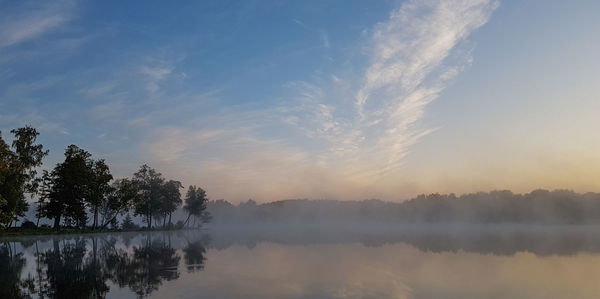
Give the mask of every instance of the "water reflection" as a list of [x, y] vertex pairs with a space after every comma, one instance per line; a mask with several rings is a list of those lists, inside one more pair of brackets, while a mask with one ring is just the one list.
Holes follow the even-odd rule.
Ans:
[[214, 230], [212, 235], [211, 246], [222, 249], [235, 245], [241, 245], [251, 249], [261, 242], [270, 242], [284, 244], [360, 243], [369, 247], [376, 247], [400, 243], [405, 243], [427, 252], [473, 252], [483, 254], [506, 255], [513, 255], [519, 252], [529, 252], [540, 256], [549, 255], [572, 255], [582, 252], [589, 252], [600, 253], [600, 226], [532, 226], [448, 227], [433, 226], [431, 227], [410, 227], [403, 229], [390, 229], [379, 227], [360, 228], [351, 230], [335, 228], [315, 229], [308, 230], [296, 227], [272, 229], [261, 228], [257, 229], [253, 228], [240, 229], [236, 228], [225, 228]]
[[[37, 240], [25, 239], [11, 242], [7, 241], [0, 245], [0, 298], [28, 298], [32, 297], [49, 298], [105, 298], [110, 289], [109, 283], [122, 288], [128, 287], [139, 298], [143, 298], [158, 290], [163, 281], [169, 281], [179, 278], [178, 268], [181, 256], [172, 245], [170, 233], [163, 233], [160, 237], [155, 234], [138, 235], [124, 234], [118, 237], [110, 235], [96, 235], [72, 237], [53, 237]], [[205, 259], [202, 254], [204, 249], [202, 244], [197, 241], [184, 248], [186, 259], [194, 269], [202, 269]], [[31, 261], [35, 266], [35, 270], [25, 274], [23, 272], [26, 262], [25, 254], [33, 245], [35, 249], [32, 253]], [[137, 245], [128, 245], [135, 237]]]
[[187, 246], [183, 249], [185, 261], [188, 271], [192, 272], [204, 269], [204, 263], [206, 259], [205, 254], [206, 254], [206, 250], [202, 241], [203, 240], [198, 240], [191, 242], [188, 241]]
[[13, 245], [6, 243], [0, 246], [0, 298], [26, 298], [27, 292], [33, 285], [31, 279], [21, 279], [21, 274], [26, 262], [25, 258], [23, 258], [23, 253], [17, 252]]
[[600, 289], [596, 282], [600, 279], [600, 232], [595, 229], [529, 231], [525, 232], [489, 231], [380, 231], [326, 232], [283, 230], [237, 230], [228, 230], [108, 234], [32, 237], [0, 240], [0, 298], [111, 298], [180, 297], [322, 298], [338, 297], [355, 298], [467, 298], [471, 297], [504, 298], [595, 298]]

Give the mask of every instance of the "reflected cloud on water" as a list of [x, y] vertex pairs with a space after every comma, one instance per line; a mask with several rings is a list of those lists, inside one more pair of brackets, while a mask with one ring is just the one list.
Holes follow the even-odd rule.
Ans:
[[414, 231], [358, 231], [348, 232], [247, 229], [241, 230], [223, 229], [208, 231], [188, 231], [24, 237], [0, 240], [0, 298], [93, 298], [198, 297], [275, 297], [298, 298], [318, 297], [437, 298], [470, 297], [557, 298], [561, 296], [591, 298], [600, 291], [594, 282], [600, 278], [600, 239], [598, 230], [586, 228], [577, 230], [513, 231]]

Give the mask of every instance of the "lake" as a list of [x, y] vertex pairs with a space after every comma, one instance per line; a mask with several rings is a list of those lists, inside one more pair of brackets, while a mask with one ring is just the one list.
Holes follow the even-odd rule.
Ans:
[[429, 298], [599, 298], [600, 292], [600, 229], [592, 227], [485, 228], [481, 229], [411, 228], [396, 230], [367, 228], [349, 231], [337, 228], [315, 229], [220, 228], [200, 231], [140, 232], [6, 238], [0, 240], [0, 298], [7, 298], [137, 298]]

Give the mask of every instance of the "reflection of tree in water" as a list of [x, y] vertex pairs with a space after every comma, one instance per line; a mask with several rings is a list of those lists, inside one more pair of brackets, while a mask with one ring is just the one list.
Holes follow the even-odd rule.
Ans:
[[46, 265], [46, 275], [45, 280], [41, 282], [41, 295], [45, 295], [51, 298], [104, 298], [109, 289], [106, 282], [109, 275], [105, 272], [96, 254], [96, 246], [94, 246], [92, 254], [86, 258], [86, 243], [84, 238], [79, 238], [71, 242], [53, 240], [53, 248], [41, 254], [41, 262]]
[[25, 265], [26, 261], [23, 257], [23, 253], [16, 253], [16, 250], [10, 244], [6, 243], [0, 246], [0, 298], [30, 298], [29, 293], [31, 293], [33, 281], [29, 278], [25, 280], [21, 280], [21, 273]]
[[205, 255], [206, 251], [205, 247], [203, 245], [202, 241], [198, 240], [199, 241], [191, 242], [188, 241], [188, 245], [183, 249], [185, 263], [187, 266], [188, 272], [193, 272], [198, 270], [202, 270], [204, 267], [204, 263], [206, 259]]
[[148, 236], [144, 244], [140, 246], [133, 246], [133, 253], [125, 253], [115, 258], [119, 261], [114, 263], [115, 269], [115, 281], [122, 287], [127, 286], [140, 297], [148, 296], [152, 291], [157, 290], [164, 280], [170, 280], [177, 279], [179, 275], [177, 268], [180, 258], [169, 244], [163, 240], [153, 240]]
[[[109, 281], [134, 292], [142, 299], [158, 289], [163, 282], [179, 278], [178, 266], [181, 258], [170, 244], [170, 235], [163, 235], [163, 238], [152, 238], [149, 233], [143, 239], [140, 245], [126, 246], [116, 238], [111, 236], [96, 236], [65, 239], [55, 238], [50, 239], [50, 248], [41, 249], [36, 241], [21, 245], [28, 247], [34, 245], [34, 259], [28, 261], [33, 263], [34, 269], [24, 280], [22, 273], [27, 261], [23, 253], [16, 250], [16, 242], [0, 244], [0, 298], [105, 298], [109, 290]], [[203, 269], [205, 249], [201, 241], [189, 242], [184, 251], [186, 265], [195, 269]]]

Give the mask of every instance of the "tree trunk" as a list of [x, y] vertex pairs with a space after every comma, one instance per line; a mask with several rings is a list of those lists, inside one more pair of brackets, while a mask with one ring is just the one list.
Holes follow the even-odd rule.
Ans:
[[172, 212], [169, 212], [169, 220], [168, 224], [169, 222], [169, 227], [172, 227], [171, 216], [172, 216]]
[[108, 225], [109, 224], [117, 217], [119, 213], [118, 212], [116, 213], [110, 218], [109, 219], [108, 221], [103, 222], [102, 227], [101, 225], [100, 229], [103, 229], [107, 227]]
[[97, 226], [98, 220], [98, 207], [96, 207], [98, 206], [94, 207], [94, 217], [92, 229], [95, 230]]
[[188, 216], [185, 222], [184, 223], [184, 227], [187, 226], [189, 220], [191, 216], [191, 213], [188, 213]]
[[59, 230], [60, 226], [60, 216], [56, 216], [54, 219], [54, 229]]

